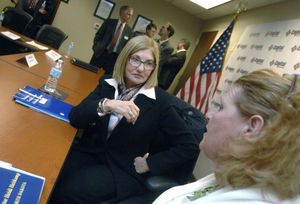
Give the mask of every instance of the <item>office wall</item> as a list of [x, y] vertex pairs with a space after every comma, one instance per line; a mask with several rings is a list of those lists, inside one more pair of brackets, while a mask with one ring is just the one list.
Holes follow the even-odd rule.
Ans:
[[[232, 34], [230, 43], [227, 55], [225, 61], [225, 65], [231, 53], [238, 42], [240, 37], [245, 29], [248, 25], [268, 23], [268, 22], [272, 22], [299, 18], [300, 22], [300, 7], [299, 0], [287, 0], [287, 1], [272, 5], [263, 7], [257, 9], [249, 10], [240, 14]], [[220, 31], [215, 39], [217, 39], [227, 27], [230, 23], [232, 19], [232, 15], [204, 22], [201, 32], [209, 31], [218, 30]], [[214, 167], [213, 163], [206, 158], [203, 153], [201, 153], [194, 171], [194, 175], [196, 178], [200, 178], [210, 173], [213, 167]]]
[[[61, 2], [61, 3], [54, 20], [53, 25], [63, 29], [70, 36], [62, 46], [60, 50], [65, 51], [67, 46], [70, 41], [74, 41], [75, 45], [73, 55], [85, 61], [89, 61], [93, 53], [92, 52], [93, 39], [97, 30], [94, 29], [94, 23], [102, 24], [103, 20], [93, 15], [99, 0], [70, 0], [68, 4]], [[191, 50], [193, 50], [199, 34], [202, 23], [202, 21], [191, 15], [161, 0], [122, 0], [122, 2], [115, 0], [111, 0], [116, 3], [115, 7], [111, 16], [113, 18], [118, 18], [120, 5], [129, 5], [134, 8], [134, 16], [129, 24], [132, 28], [138, 15], [138, 14], [142, 15], [150, 19], [159, 27], [167, 22], [171, 22], [175, 28], [175, 35], [171, 38], [171, 42], [176, 48], [178, 40], [182, 38], [187, 38], [191, 40], [192, 44]], [[157, 39], [160, 36], [156, 35]]]
[[[69, 0], [68, 4], [61, 1], [60, 6], [56, 14], [53, 24], [64, 31], [69, 35], [68, 39], [61, 46], [60, 50], [65, 51], [70, 41], [74, 41], [75, 46], [72, 55], [88, 62], [93, 54], [92, 49], [93, 41], [96, 31], [94, 28], [94, 23], [102, 24], [103, 20], [94, 16], [94, 12], [98, 4], [99, 0]], [[175, 28], [175, 35], [171, 38], [171, 42], [176, 49], [178, 41], [182, 38], [188, 38], [191, 42], [191, 50], [188, 54], [188, 58], [191, 52], [194, 48], [196, 42], [199, 37], [200, 30], [202, 23], [202, 21], [180, 9], [168, 4], [164, 1], [158, 0], [122, 0], [121, 2], [116, 0], [110, 0], [116, 3], [115, 7], [111, 16], [113, 18], [118, 18], [120, 5], [129, 5], [134, 8], [134, 15], [129, 25], [132, 27], [138, 15], [139, 14], [152, 20], [158, 26], [158, 30], [165, 23], [170, 22]], [[0, 9], [1, 9], [8, 5], [14, 5], [8, 0], [0, 0]], [[160, 38], [157, 34], [154, 38]]]
[[0, 11], [3, 11], [1, 10], [7, 6], [14, 6], [13, 2], [12, 4], [10, 0], [1, 0], [0, 3]]

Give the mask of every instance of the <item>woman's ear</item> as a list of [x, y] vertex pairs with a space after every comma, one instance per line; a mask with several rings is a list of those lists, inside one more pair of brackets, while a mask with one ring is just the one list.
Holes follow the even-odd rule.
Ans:
[[246, 136], [250, 136], [257, 135], [261, 130], [264, 125], [264, 120], [262, 116], [258, 115], [254, 115], [249, 118], [247, 124], [248, 122], [248, 127], [246, 132], [245, 133]]

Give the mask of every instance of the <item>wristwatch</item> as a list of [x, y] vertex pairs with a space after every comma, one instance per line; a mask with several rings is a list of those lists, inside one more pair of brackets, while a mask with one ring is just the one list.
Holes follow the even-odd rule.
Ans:
[[104, 105], [107, 100], [110, 100], [106, 98], [103, 98], [99, 101], [97, 111], [102, 114], [105, 114], [110, 113], [104, 109]]

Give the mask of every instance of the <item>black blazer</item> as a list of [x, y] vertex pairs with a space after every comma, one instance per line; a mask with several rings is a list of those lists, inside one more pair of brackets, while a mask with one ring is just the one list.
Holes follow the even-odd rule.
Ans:
[[[198, 144], [191, 132], [187, 128], [184, 122], [173, 108], [169, 106], [172, 96], [159, 88], [155, 88], [156, 100], [151, 99], [142, 94], [137, 96], [134, 102], [140, 109], [140, 114], [135, 124], [127, 123], [124, 116], [115, 128], [108, 139], [106, 139], [109, 119], [109, 115], [101, 117], [97, 114], [97, 109], [100, 99], [105, 98], [113, 99], [114, 95], [115, 89], [107, 83], [104, 79], [109, 77], [105, 76], [99, 80], [99, 84], [93, 92], [77, 106], [72, 109], [69, 115], [71, 125], [76, 127], [85, 129], [85, 134], [78, 145], [81, 151], [91, 152], [93, 154], [97, 154], [102, 157], [107, 161], [115, 179], [115, 184], [117, 191], [117, 198], [125, 198], [131, 195], [145, 192], [146, 190], [144, 181], [147, 176], [164, 174], [189, 160], [194, 159], [198, 156], [199, 152]], [[150, 154], [147, 161], [151, 173], [141, 174], [136, 173], [133, 163], [135, 157], [145, 155], [148, 151]], [[164, 151], [159, 151], [159, 147], [163, 147]], [[151, 149], [155, 149], [155, 153], [151, 151]], [[164, 148], [168, 145], [167, 149]]]
[[170, 56], [163, 65], [160, 73], [158, 79], [159, 87], [160, 87], [165, 90], [168, 89], [177, 74], [184, 64], [186, 59], [186, 51], [183, 51], [179, 52]]
[[[108, 46], [111, 42], [114, 36], [114, 34], [118, 21], [118, 19], [107, 19], [102, 25], [98, 31], [97, 32], [94, 39], [93, 49], [94, 53], [93, 58], [97, 59], [101, 56], [103, 52]], [[125, 23], [125, 26], [122, 32], [120, 37], [120, 41], [116, 51], [119, 54], [122, 49], [125, 45], [132, 35], [132, 31], [129, 25]]]
[[[160, 73], [161, 70], [163, 65], [171, 55], [174, 50], [173, 46], [172, 45], [169, 40], [159, 45], [160, 52], [160, 56], [159, 67], [158, 73]], [[159, 40], [156, 41], [159, 42]]]
[[44, 0], [39, 0], [36, 5], [33, 11], [30, 11], [28, 7], [27, 8], [28, 1], [26, 0], [19, 0], [18, 4], [16, 6], [17, 9], [22, 9], [24, 10], [34, 17], [35, 24], [40, 25], [46, 24], [50, 24], [50, 22], [52, 19], [53, 12], [55, 9], [57, 2], [56, 0], [47, 0], [45, 9], [47, 12], [46, 14], [42, 14], [38, 11], [41, 7]]

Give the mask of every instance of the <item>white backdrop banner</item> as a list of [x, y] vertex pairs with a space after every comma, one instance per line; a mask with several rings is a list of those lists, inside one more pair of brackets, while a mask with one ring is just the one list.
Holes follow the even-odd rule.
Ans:
[[293, 20], [283, 21], [264, 24], [252, 25], [247, 27], [241, 37], [238, 43], [234, 49], [227, 63], [223, 68], [223, 72], [216, 92], [210, 108], [217, 108], [220, 104], [220, 94], [225, 90], [240, 76], [247, 73], [258, 69], [271, 68], [283, 73], [300, 73], [300, 19], [295, 19]]

